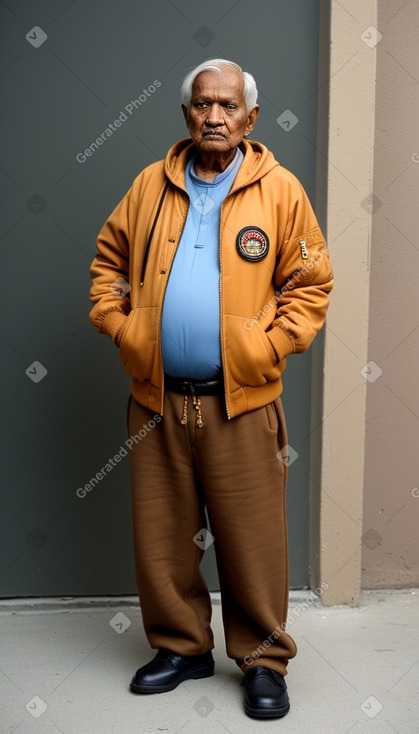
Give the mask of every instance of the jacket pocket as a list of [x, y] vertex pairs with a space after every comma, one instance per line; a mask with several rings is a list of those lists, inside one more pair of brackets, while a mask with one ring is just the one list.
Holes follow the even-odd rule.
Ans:
[[265, 332], [259, 323], [237, 316], [228, 316], [225, 323], [226, 353], [226, 358], [229, 371], [237, 386], [259, 386], [279, 378], [280, 372], [274, 350]]
[[124, 372], [140, 381], [151, 380], [158, 356], [158, 347], [156, 321], [156, 309], [152, 307], [148, 308], [133, 308], [128, 317], [119, 341], [119, 359], [124, 365]]
[[114, 338], [114, 342], [118, 349], [120, 348], [121, 341], [123, 336], [128, 326], [132, 312], [131, 310], [126, 317], [122, 324], [118, 329]]

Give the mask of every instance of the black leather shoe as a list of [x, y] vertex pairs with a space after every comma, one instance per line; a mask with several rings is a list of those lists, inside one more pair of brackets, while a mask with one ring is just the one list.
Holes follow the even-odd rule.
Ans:
[[289, 698], [287, 691], [287, 687], [283, 676], [273, 669], [263, 666], [254, 666], [245, 673], [245, 678], [243, 684], [245, 687], [245, 695], [244, 708], [247, 715], [253, 718], [278, 718], [287, 714], [290, 708]]
[[130, 684], [131, 691], [138, 693], [159, 693], [173, 690], [183, 681], [189, 679], [198, 679], [212, 676], [214, 672], [214, 660], [211, 651], [197, 656], [182, 656], [167, 649], [161, 649], [152, 661], [138, 669]]

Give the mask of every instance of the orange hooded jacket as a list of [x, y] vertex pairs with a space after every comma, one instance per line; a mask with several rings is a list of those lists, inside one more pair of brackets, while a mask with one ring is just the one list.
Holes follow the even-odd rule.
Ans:
[[[221, 206], [220, 225], [220, 335], [227, 417], [231, 418], [268, 404], [282, 393], [282, 376], [288, 354], [305, 351], [324, 323], [333, 276], [325, 242], [307, 196], [298, 180], [278, 163], [271, 152], [262, 144], [244, 139], [241, 144], [244, 158], [231, 190]], [[131, 376], [131, 393], [140, 404], [162, 415], [164, 402], [164, 374], [161, 344], [161, 321], [164, 296], [172, 264], [187, 216], [189, 200], [185, 185], [185, 164], [194, 147], [189, 138], [178, 142], [170, 149], [165, 159], [146, 167], [134, 181], [130, 189], [104, 224], [97, 241], [98, 252], [91, 266], [92, 288], [89, 296], [94, 304], [89, 318], [99, 331], [108, 334], [119, 348], [125, 372]], [[260, 251], [240, 246], [242, 229], [251, 237], [255, 230], [264, 242]], [[205, 339], [205, 322], [201, 334]]]

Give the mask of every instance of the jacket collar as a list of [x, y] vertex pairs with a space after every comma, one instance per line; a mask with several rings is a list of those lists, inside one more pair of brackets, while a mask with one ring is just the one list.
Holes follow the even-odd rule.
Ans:
[[[256, 141], [251, 141], [244, 138], [240, 144], [241, 149], [244, 154], [244, 158], [231, 191], [232, 191], [254, 182], [260, 179], [276, 166], [280, 165], [275, 159], [272, 153], [262, 144]], [[185, 177], [185, 169], [188, 159], [197, 151], [190, 137], [177, 142], [171, 147], [166, 156], [164, 164], [164, 168], [166, 175], [172, 183], [186, 192]]]

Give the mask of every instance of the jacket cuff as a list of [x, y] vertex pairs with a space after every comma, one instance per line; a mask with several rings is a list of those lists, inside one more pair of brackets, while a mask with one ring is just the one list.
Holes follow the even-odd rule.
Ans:
[[288, 355], [291, 354], [295, 351], [294, 346], [294, 342], [291, 336], [288, 335], [286, 331], [279, 326], [274, 326], [273, 328], [266, 332], [266, 334], [276, 354], [279, 361]]
[[127, 315], [121, 311], [117, 310], [112, 310], [107, 313], [104, 318], [101, 324], [100, 328], [100, 332], [106, 334], [114, 341], [117, 333], [119, 329], [127, 318]]

